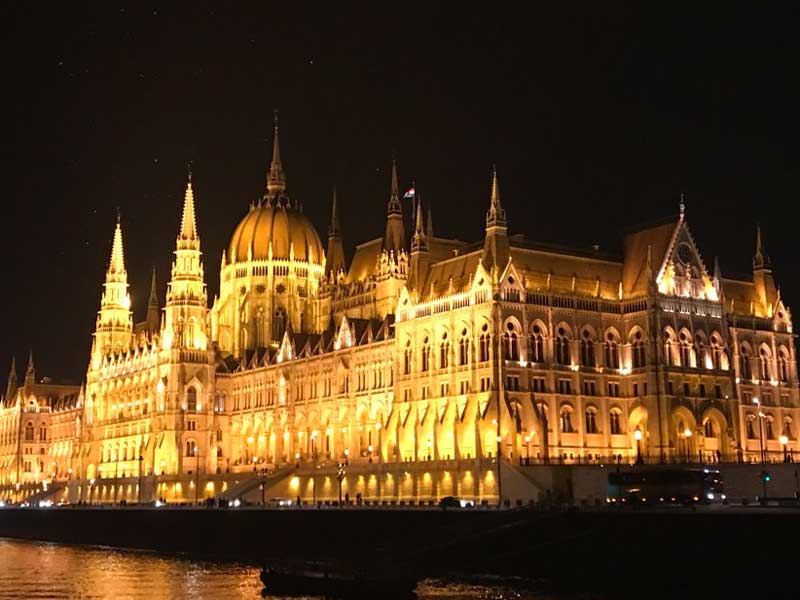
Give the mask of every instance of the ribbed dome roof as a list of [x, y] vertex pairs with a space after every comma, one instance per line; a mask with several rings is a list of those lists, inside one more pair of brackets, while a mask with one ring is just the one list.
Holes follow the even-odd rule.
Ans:
[[275, 206], [270, 203], [264, 203], [253, 206], [235, 229], [228, 247], [227, 256], [228, 264], [248, 261], [248, 248], [252, 243], [252, 260], [266, 260], [269, 255], [269, 246], [272, 242], [272, 255], [274, 259], [289, 259], [291, 243], [295, 260], [306, 261], [320, 265], [323, 261], [323, 246], [315, 229], [309, 220], [300, 212], [291, 206], [287, 207], [281, 203]]

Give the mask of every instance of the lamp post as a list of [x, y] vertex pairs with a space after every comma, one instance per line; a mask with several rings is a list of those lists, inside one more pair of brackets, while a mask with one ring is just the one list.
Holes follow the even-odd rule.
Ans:
[[788, 441], [788, 436], [782, 434], [779, 438], [780, 443], [782, 444], [783, 450], [783, 462], [786, 463], [790, 462], [789, 460], [789, 456], [787, 448], [789, 440]]
[[347, 465], [344, 463], [339, 463], [337, 473], [338, 488], [339, 504], [339, 508], [342, 508], [342, 483], [345, 477], [346, 473], [345, 466]]
[[347, 465], [349, 464], [349, 448], [345, 448], [344, 451], [344, 460], [345, 460], [344, 464]]
[[[90, 493], [89, 502], [90, 506], [93, 502], [93, 499], [95, 483], [95, 479], [91, 478], [89, 482], [90, 484]], [[19, 484], [16, 485], [19, 486]]]
[[526, 444], [526, 449], [525, 464], [528, 465], [530, 464], [530, 446], [529, 448], [530, 443], [531, 437], [532, 436], [528, 435], [524, 437]]
[[500, 463], [501, 455], [500, 456], [502, 438], [499, 434], [496, 438], [497, 444], [497, 454], [496, 458], [497, 468], [497, 476], [498, 498], [498, 509], [502, 509], [502, 499], [501, 476], [501, 467]]
[[691, 428], [686, 427], [683, 433], [685, 438], [686, 448], [686, 453], [687, 463], [691, 463], [690, 446], [690, 441], [692, 434]]
[[642, 464], [643, 462], [641, 450], [641, 441], [643, 437], [642, 431], [638, 427], [634, 432], [634, 437], [636, 441], [637, 453], [636, 464]]
[[299, 468], [300, 464], [299, 465], [300, 459], [300, 453], [298, 452], [295, 453], [296, 464], [296, 468]]
[[119, 463], [115, 461], [115, 465], [114, 486], [114, 504], [118, 503], [117, 502], [118, 490], [118, 469]]
[[142, 467], [143, 457], [141, 452], [138, 457], [138, 465], [139, 469], [138, 474], [138, 503], [141, 504], [142, 500]]
[[197, 445], [194, 449], [195, 463], [195, 504], [199, 503], [199, 469], [200, 465], [199, 448]]
[[373, 451], [373, 447], [371, 444], [368, 446], [369, 458], [369, 463], [372, 463], [373, 461], [373, 456], [372, 458]]
[[765, 415], [761, 409], [760, 400], [757, 398], [753, 398], [753, 402], [758, 408], [759, 432], [760, 456], [761, 460], [761, 464], [764, 465], [766, 461], [766, 456], [765, 452], [764, 441], [763, 428], [762, 421]]
[[261, 502], [263, 508], [265, 505], [265, 489], [266, 487], [264, 482], [262, 481], [259, 486], [261, 491]]

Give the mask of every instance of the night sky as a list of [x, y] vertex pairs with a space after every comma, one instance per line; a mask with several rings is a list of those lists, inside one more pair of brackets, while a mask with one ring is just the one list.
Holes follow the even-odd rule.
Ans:
[[718, 254], [724, 274], [750, 272], [755, 222], [760, 220], [785, 301], [796, 308], [800, 285], [794, 276], [800, 258], [792, 210], [800, 194], [798, 50], [797, 15], [760, 7], [752, 12], [670, 3], [660, 13], [647, 2], [625, 7], [598, 2], [566, 12], [547, 12], [541, 3], [528, 4], [530, 12], [510, 13], [499, 3], [482, 3], [480, 12], [466, 9], [466, 4], [409, 3], [309, 3], [308, 12], [290, 12], [283, 3], [236, 4], [236, 13], [195, 3], [182, 8], [142, 8], [111, 4], [59, 13], [44, 4], [0, 9], [3, 119], [2, 152], [2, 335], [0, 372], [5, 373], [13, 352], [21, 375], [29, 347], [34, 349], [39, 374], [83, 380], [117, 211], [121, 208], [126, 260], [137, 321], [143, 319], [152, 266], [156, 265], [162, 302], [178, 226], [188, 161], [193, 161], [196, 200], [210, 299], [217, 292], [221, 252], [236, 224], [265, 187], [274, 107], [279, 109], [283, 160], [291, 196], [300, 200], [325, 242], [332, 185], [338, 186], [346, 249], [382, 234], [392, 153], [397, 157], [402, 187], [414, 180], [432, 206], [436, 233], [471, 241], [482, 237], [492, 163], [496, 163], [511, 233], [523, 233], [536, 240], [619, 251], [622, 232], [630, 226], [676, 213], [681, 191], [687, 194], [687, 219], [707, 264]]

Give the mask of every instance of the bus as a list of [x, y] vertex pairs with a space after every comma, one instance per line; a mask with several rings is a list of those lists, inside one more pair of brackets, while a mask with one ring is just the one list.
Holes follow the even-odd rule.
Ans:
[[723, 487], [723, 483], [718, 470], [710, 469], [653, 468], [633, 471], [610, 473], [608, 477], [608, 491], [607, 502], [611, 504], [646, 504], [650, 505], [665, 504], [708, 504], [714, 502], [724, 502], [726, 498]]

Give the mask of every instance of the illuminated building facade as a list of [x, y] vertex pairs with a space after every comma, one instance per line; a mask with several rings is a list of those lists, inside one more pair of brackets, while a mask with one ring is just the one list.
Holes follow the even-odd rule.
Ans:
[[[497, 495], [492, 464], [499, 451], [513, 470], [528, 462], [602, 463], [610, 461], [754, 461], [763, 455], [779, 461], [800, 435], [800, 403], [790, 310], [782, 302], [759, 231], [751, 278], [723, 278], [717, 263], [709, 271], [690, 233], [683, 205], [678, 216], [625, 234], [622, 256], [542, 245], [508, 233], [496, 172], [492, 177], [484, 239], [471, 243], [438, 237], [418, 198], [412, 231], [406, 234], [396, 171], [393, 165], [384, 234], [359, 244], [347, 266], [335, 194], [326, 246], [287, 189], [276, 129], [272, 161], [264, 196], [250, 206], [222, 255], [219, 296], [208, 302], [192, 185], [189, 179], [165, 304], [161, 308], [154, 277], [145, 320], [134, 324], [124, 260], [122, 225], [117, 221], [85, 383], [81, 388], [36, 383], [31, 362], [24, 386], [17, 386], [14, 368], [0, 413], [0, 488], [7, 497], [15, 486], [45, 481], [70, 487], [70, 498], [90, 501], [221, 494], [247, 473], [290, 465], [310, 473], [346, 461], [353, 472], [380, 474], [375, 484], [364, 483], [365, 496], [420, 498], [453, 494], [485, 499]], [[292, 490], [308, 494], [302, 481]]]

